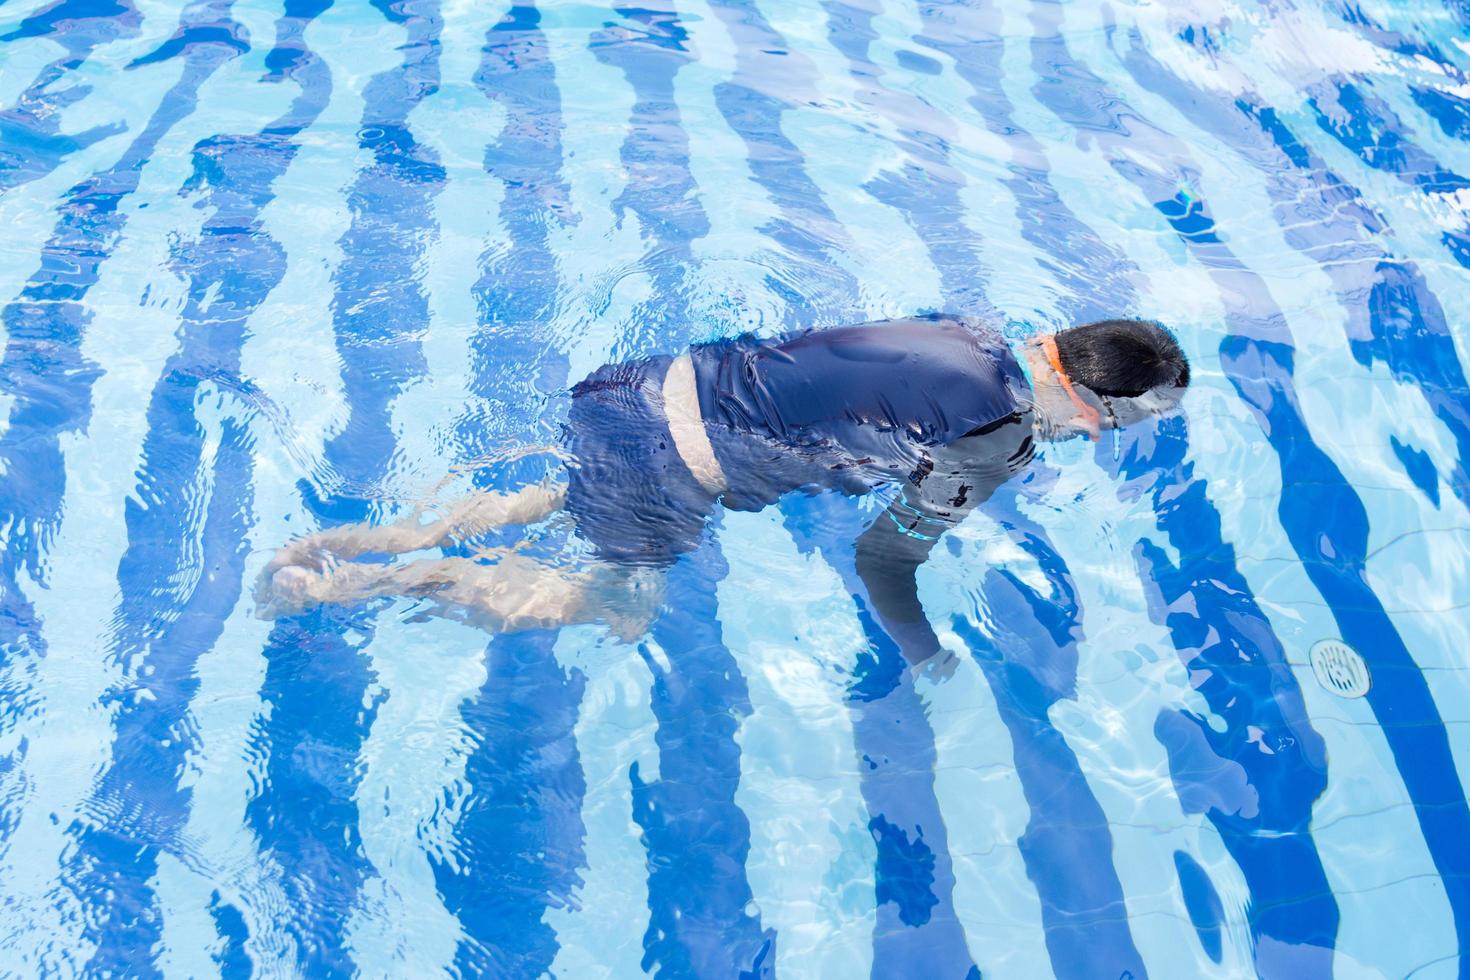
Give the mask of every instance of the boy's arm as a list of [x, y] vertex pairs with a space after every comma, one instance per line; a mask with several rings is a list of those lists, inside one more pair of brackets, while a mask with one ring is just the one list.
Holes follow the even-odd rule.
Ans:
[[856, 568], [878, 621], [896, 642], [910, 665], [921, 664], [941, 649], [917, 594], [916, 572], [928, 558], [939, 538], [966, 517], [1029, 460], [1032, 452], [1028, 426], [1018, 419], [988, 434], [965, 438], [932, 454], [932, 466], [916, 480], [906, 481], [899, 495], [857, 540]]

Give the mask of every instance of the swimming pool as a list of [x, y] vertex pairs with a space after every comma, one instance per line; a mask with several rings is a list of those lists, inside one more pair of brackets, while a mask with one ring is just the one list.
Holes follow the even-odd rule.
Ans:
[[[1463, 3], [709, 0], [631, 5], [223, 0], [7, 0], [0, 7], [0, 228], [3, 565], [0, 664], [0, 972], [16, 975], [732, 976], [1447, 977], [1470, 974], [1470, 814], [1459, 772], [1470, 765], [1470, 410], [1465, 379], [1470, 253], [1470, 12]], [[852, 538], [874, 505], [821, 496], [718, 519], [703, 547], [675, 569], [666, 610], [640, 645], [591, 627], [493, 638], [394, 602], [261, 622], [247, 589], [276, 547], [313, 528], [394, 516], [465, 484], [508, 488], [542, 473], [572, 383], [603, 363], [749, 330], [771, 333], [931, 310], [993, 317], [1012, 336], [1127, 312], [1174, 326], [1194, 364], [1185, 418], [1113, 441], [1050, 445], [1019, 493], [965, 522], [919, 573], [926, 611], [959, 664], [949, 679], [911, 678], [852, 596]], [[1360, 652], [1372, 679], [1322, 676], [1324, 639]]]

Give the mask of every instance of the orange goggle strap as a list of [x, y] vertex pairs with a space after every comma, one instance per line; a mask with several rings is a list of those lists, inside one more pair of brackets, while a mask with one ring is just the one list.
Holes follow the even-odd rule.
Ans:
[[1067, 394], [1078, 410], [1079, 416], [1089, 424], [1089, 434], [1094, 441], [1099, 440], [1101, 417], [1097, 409], [1083, 401], [1077, 393], [1067, 373], [1063, 368], [1054, 338], [1049, 336], [1042, 338], [1041, 343], [1050, 365]]

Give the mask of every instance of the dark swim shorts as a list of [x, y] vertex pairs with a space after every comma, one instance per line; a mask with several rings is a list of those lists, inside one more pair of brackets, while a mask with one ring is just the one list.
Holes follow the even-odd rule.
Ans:
[[566, 511], [574, 517], [579, 533], [603, 559], [624, 564], [664, 566], [699, 546], [715, 498], [700, 486], [677, 451], [669, 431], [662, 393], [663, 380], [673, 358], [661, 356], [601, 367], [573, 388], [565, 443], [571, 455]]

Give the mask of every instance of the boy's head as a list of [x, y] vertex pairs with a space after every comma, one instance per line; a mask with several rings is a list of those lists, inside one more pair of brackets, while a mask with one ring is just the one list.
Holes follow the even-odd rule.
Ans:
[[1155, 389], [1182, 389], [1189, 384], [1189, 364], [1173, 335], [1156, 323], [1130, 319], [1111, 319], [1070, 328], [1055, 334], [1054, 339], [1062, 365], [1074, 384], [1084, 385], [1097, 395], [1115, 397], [1136, 397]]
[[1189, 363], [1175, 338], [1157, 323], [1131, 319], [1111, 319], [1068, 328], [1042, 341], [1054, 353], [1061, 379], [1071, 387], [1070, 395], [1077, 404], [1086, 429], [1118, 428], [1174, 409], [1189, 382]]

